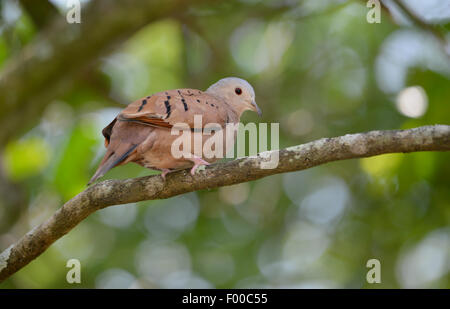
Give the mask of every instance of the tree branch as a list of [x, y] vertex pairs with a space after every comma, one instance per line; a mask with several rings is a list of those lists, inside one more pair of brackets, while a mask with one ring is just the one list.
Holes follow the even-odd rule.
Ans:
[[[325, 138], [304, 144], [280, 150], [269, 151], [250, 157], [241, 158], [230, 162], [214, 164], [192, 176], [185, 170], [169, 174], [164, 182], [160, 176], [150, 176], [139, 178], [123, 180], [109, 180], [93, 185], [70, 200], [51, 217], [47, 221], [36, 227], [0, 254], [0, 281], [4, 280], [22, 268], [45, 251], [52, 243], [66, 234], [73, 228], [91, 214], [98, 210], [109, 206], [136, 202], [147, 200], [164, 199], [185, 193], [203, 189], [207, 189], [247, 182], [271, 175], [302, 170], [333, 161], [374, 156], [380, 154], [401, 152], [405, 153], [420, 151], [450, 151], [450, 125], [434, 125], [405, 130], [381, 131], [353, 134], [331, 138]], [[279, 155], [279, 165], [273, 169], [260, 169], [260, 163], [267, 162], [272, 155]]]
[[431, 24], [426, 22], [414, 12], [401, 0], [394, 0], [394, 2], [397, 6], [407, 17], [412, 23], [423, 30], [428, 32], [435, 37], [440, 44], [442, 50], [447, 57], [450, 57], [450, 50], [448, 46], [448, 42], [445, 34], [440, 31], [437, 27]]
[[42, 29], [48, 25], [53, 19], [60, 15], [56, 7], [49, 1], [42, 1], [38, 2], [34, 0], [19, 0], [19, 2], [22, 7], [27, 13], [30, 17], [33, 22], [38, 29]]
[[81, 24], [67, 24], [65, 16], [53, 19], [49, 26], [42, 30], [33, 42], [28, 45], [16, 56], [7, 63], [0, 76], [0, 122], [2, 126], [0, 133], [0, 145], [34, 125], [47, 104], [60, 95], [72, 88], [74, 82], [89, 66], [93, 61], [115, 49], [124, 40], [144, 26], [156, 20], [166, 17], [170, 17], [196, 5], [208, 2], [204, 0], [192, 0], [188, 1], [180, 0], [126, 0], [120, 1], [99, 0], [91, 2], [81, 10]]

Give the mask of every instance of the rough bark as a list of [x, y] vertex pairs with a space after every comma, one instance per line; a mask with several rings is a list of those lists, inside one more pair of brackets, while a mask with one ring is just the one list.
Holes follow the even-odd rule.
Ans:
[[[164, 182], [160, 176], [152, 176], [123, 180], [107, 180], [94, 185], [79, 194], [65, 204], [51, 217], [47, 221], [36, 227], [0, 254], [0, 281], [4, 280], [22, 268], [45, 251], [52, 243], [66, 234], [89, 215], [98, 210], [113, 205], [131, 203], [146, 200], [164, 199], [181, 194], [198, 190], [230, 185], [254, 180], [271, 175], [302, 170], [329, 162], [355, 158], [368, 157], [388, 153], [404, 153], [420, 151], [450, 151], [450, 126], [444, 125], [434, 125], [405, 130], [381, 131], [373, 131], [365, 133], [350, 134], [343, 136], [331, 138], [325, 138], [304, 144], [283, 149], [264, 152], [254, 156], [237, 159], [230, 162], [214, 164], [199, 171], [195, 176], [191, 176], [187, 170], [169, 174]], [[260, 169], [260, 163], [269, 161], [269, 156], [279, 155], [279, 162], [277, 167], [273, 169]]]

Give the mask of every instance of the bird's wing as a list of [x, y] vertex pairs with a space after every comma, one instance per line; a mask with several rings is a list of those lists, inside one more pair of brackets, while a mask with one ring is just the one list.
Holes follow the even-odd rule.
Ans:
[[[107, 151], [99, 167], [89, 183], [93, 182], [104, 174], [116, 165], [122, 164], [134, 159], [139, 145], [144, 142], [153, 129], [152, 127], [165, 128], [169, 129], [179, 124], [183, 123], [191, 129], [204, 129], [207, 124], [217, 124], [222, 128], [224, 128], [229, 119], [230, 107], [224, 102], [217, 98], [199, 90], [189, 89], [179, 89], [154, 94], [136, 101], [127, 106], [102, 132], [105, 138], [105, 144]], [[202, 116], [199, 124], [195, 123], [195, 115]], [[217, 129], [217, 126], [209, 126], [207, 127]], [[184, 129], [180, 125], [179, 129]]]
[[194, 128], [194, 115], [202, 115], [202, 128], [209, 123], [218, 123], [222, 128], [226, 124], [229, 107], [225, 102], [211, 95], [201, 91], [192, 89], [178, 89], [159, 93], [143, 98], [132, 103], [120, 113], [117, 119], [121, 121], [130, 121], [152, 126], [171, 128], [176, 124], [181, 123], [187, 124], [190, 128]]
[[117, 121], [116, 117], [108, 126], [104, 128], [102, 132], [105, 137], [105, 146], [107, 150], [96, 172], [89, 182], [90, 184], [103, 175], [112, 168], [118, 165], [126, 163], [135, 158], [138, 146], [144, 142], [154, 128], [149, 126], [143, 126], [137, 123]]

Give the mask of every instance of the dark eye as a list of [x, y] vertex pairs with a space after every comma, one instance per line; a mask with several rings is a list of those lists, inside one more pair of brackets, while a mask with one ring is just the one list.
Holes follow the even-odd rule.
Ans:
[[240, 88], [235, 88], [235, 92], [237, 95], [241, 95], [242, 93], [242, 89]]

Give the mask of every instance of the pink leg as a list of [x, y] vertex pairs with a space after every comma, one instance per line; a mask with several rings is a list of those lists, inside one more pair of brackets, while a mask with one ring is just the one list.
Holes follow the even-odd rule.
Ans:
[[167, 174], [171, 172], [171, 170], [169, 169], [161, 169], [162, 173], [160, 174], [164, 181], [165, 181], [165, 178]]
[[209, 165], [211, 164], [201, 158], [196, 156], [194, 156], [191, 158], [188, 159], [194, 163], [194, 165], [190, 171], [191, 175], [195, 175], [195, 173], [198, 167], [202, 165]]

